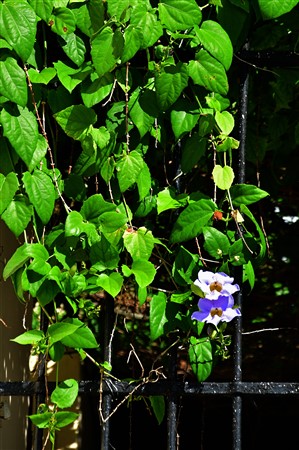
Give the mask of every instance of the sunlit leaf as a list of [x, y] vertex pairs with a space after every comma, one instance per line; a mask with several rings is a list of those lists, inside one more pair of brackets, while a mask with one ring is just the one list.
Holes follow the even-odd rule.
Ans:
[[188, 75], [187, 66], [181, 62], [176, 65], [166, 66], [162, 72], [156, 74], [155, 83], [156, 88], [157, 100], [158, 104], [162, 110], [166, 110], [177, 100], [181, 93], [188, 84]]
[[230, 189], [234, 179], [234, 174], [233, 169], [229, 166], [225, 166], [223, 167], [219, 165], [215, 165], [215, 166], [212, 172], [213, 178], [216, 185], [219, 189], [225, 190]]
[[9, 43], [24, 62], [28, 59], [33, 49], [36, 33], [36, 28], [37, 18], [35, 13], [28, 3], [24, 1], [7, 0], [0, 3], [0, 35], [5, 38], [8, 43]]
[[258, 3], [264, 19], [273, 19], [278, 17], [289, 12], [298, 4], [298, 0], [258, 0]]
[[154, 247], [154, 238], [151, 231], [146, 229], [145, 227], [141, 227], [136, 230], [132, 229], [128, 229], [123, 236], [124, 241], [124, 245], [131, 255], [133, 259], [149, 259], [150, 256]]
[[188, 65], [188, 72], [194, 83], [203, 86], [210, 91], [216, 92], [222, 95], [226, 95], [228, 91], [228, 82], [226, 73], [223, 65], [214, 58], [208, 54], [205, 50], [200, 50], [196, 56], [196, 60], [191, 60]]
[[35, 170], [31, 175], [28, 171], [24, 173], [23, 178], [24, 185], [30, 201], [34, 207], [43, 224], [47, 224], [51, 217], [54, 207], [55, 198], [56, 198], [54, 186], [51, 178], [45, 173], [39, 170]]
[[183, 30], [187, 29], [191, 27], [196, 24], [197, 26], [200, 22], [202, 17], [201, 11], [195, 0], [164, 0], [159, 2], [158, 7], [160, 19], [163, 25], [165, 25], [170, 31]]
[[140, 154], [136, 151], [132, 151], [121, 158], [117, 164], [117, 176], [121, 192], [124, 192], [136, 182], [139, 174], [143, 168], [143, 160]]
[[111, 27], [106, 27], [92, 40], [91, 47], [91, 55], [94, 65], [99, 76], [101, 76], [113, 69], [116, 65], [118, 60], [122, 53], [124, 43], [124, 39], [121, 33], [117, 30], [114, 32]]
[[54, 390], [51, 395], [51, 401], [56, 404], [60, 408], [68, 408], [72, 406], [76, 399], [78, 395], [79, 388], [77, 380], [72, 379], [66, 379], [58, 384], [58, 385]]
[[195, 27], [196, 35], [201, 43], [208, 52], [220, 62], [222, 63], [226, 70], [228, 70], [231, 64], [233, 55], [233, 47], [230, 40], [229, 36], [219, 23], [211, 20], [207, 20], [202, 23], [200, 27]]
[[87, 107], [83, 105], [73, 105], [53, 115], [56, 120], [67, 135], [77, 140], [84, 139], [89, 131], [91, 126], [96, 122], [97, 118], [96, 114], [92, 109]]
[[12, 101], [25, 108], [28, 98], [27, 89], [28, 91], [26, 78], [24, 70], [20, 67], [15, 59], [11, 57], [8, 57], [3, 60], [0, 60], [0, 94]]
[[2, 174], [0, 172], [0, 215], [1, 215], [8, 205], [9, 205], [13, 198], [17, 190], [19, 185], [17, 177], [15, 173], [11, 171], [6, 177]]
[[48, 25], [51, 27], [52, 31], [62, 36], [74, 32], [76, 27], [75, 17], [72, 11], [68, 8], [62, 7], [58, 7], [60, 8], [55, 8], [48, 20]]
[[32, 207], [29, 202], [27, 197], [21, 195], [17, 195], [11, 202], [3, 213], [2, 218], [8, 227], [14, 234], [17, 238], [25, 230], [31, 218], [32, 214]]
[[167, 298], [165, 293], [159, 292], [158, 294], [153, 296], [150, 302], [150, 336], [152, 341], [163, 335], [164, 331], [164, 326], [167, 321], [166, 314], [165, 315]]

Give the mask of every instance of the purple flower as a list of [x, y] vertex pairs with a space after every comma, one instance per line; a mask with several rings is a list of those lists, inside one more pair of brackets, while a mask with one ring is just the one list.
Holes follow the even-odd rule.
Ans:
[[230, 322], [234, 318], [241, 315], [239, 308], [233, 309], [234, 304], [234, 300], [232, 296], [219, 295], [216, 300], [210, 300], [206, 298], [201, 298], [198, 303], [199, 311], [194, 312], [190, 318], [203, 322], [211, 323], [217, 326], [219, 322]]
[[215, 273], [208, 271], [199, 270], [198, 275], [198, 279], [194, 281], [194, 284], [200, 288], [204, 295], [204, 298], [210, 300], [217, 300], [221, 296], [225, 297], [229, 297], [240, 289], [238, 284], [233, 284], [234, 278], [230, 277], [223, 272]]

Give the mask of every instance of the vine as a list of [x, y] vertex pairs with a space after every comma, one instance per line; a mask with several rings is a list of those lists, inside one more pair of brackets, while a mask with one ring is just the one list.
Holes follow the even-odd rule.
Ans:
[[[259, 185], [235, 183], [234, 163], [240, 145], [234, 134], [238, 105], [229, 90], [234, 53], [241, 48], [244, 24], [274, 19], [288, 13], [297, 5], [297, 1], [279, 2], [256, 0], [253, 8], [249, 1], [227, 0], [165, 0], [156, 2], [133, 0], [46, 0], [42, 2], [31, 0], [3, 0], [0, 4], [0, 140], [1, 162], [0, 185], [0, 217], [20, 244], [3, 269], [3, 279], [12, 281], [17, 297], [26, 305], [33, 301], [49, 319], [47, 330], [38, 330], [37, 323], [13, 340], [19, 344], [32, 346], [32, 352], [58, 364], [67, 349], [72, 349], [95, 363], [101, 378], [104, 373], [113, 378], [113, 367], [102, 359], [103, 348], [96, 326], [102, 303], [94, 298], [103, 292], [115, 299], [133, 290], [139, 306], [149, 310], [149, 334], [151, 343], [162, 341], [161, 355], [169, 347], [171, 335], [187, 349], [192, 370], [200, 383], [209, 377], [217, 360], [229, 358], [229, 322], [242, 314], [233, 296], [241, 288], [234, 280], [236, 267], [241, 269], [242, 279], [237, 281], [254, 289], [256, 269], [266, 260], [267, 244], [263, 229], [250, 208], [269, 195]], [[78, 396], [78, 381], [71, 379], [60, 382], [58, 371], [56, 388], [30, 419], [36, 426], [47, 429], [54, 450], [56, 431], [77, 419], [77, 414], [67, 411]], [[146, 376], [136, 349], [131, 348], [142, 368], [141, 383], [155, 382], [157, 378], [165, 376], [166, 369], [152, 367]], [[164, 406], [163, 401], [152, 400], [152, 407], [160, 421]], [[241, 19], [241, 25], [228, 21], [236, 13]], [[88, 354], [87, 349], [95, 350], [95, 357]]]

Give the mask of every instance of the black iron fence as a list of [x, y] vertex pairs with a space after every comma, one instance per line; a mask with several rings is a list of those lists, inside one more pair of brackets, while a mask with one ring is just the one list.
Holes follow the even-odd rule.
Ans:
[[[231, 403], [230, 416], [225, 418], [229, 425], [230, 429], [226, 430], [231, 436], [230, 444], [225, 443], [222, 447], [237, 450], [251, 449], [253, 444], [244, 441], [242, 428], [243, 402], [249, 398], [256, 399], [260, 397], [298, 399], [299, 393], [299, 382], [273, 382], [269, 381], [253, 382], [242, 381], [242, 317], [236, 317], [235, 322], [233, 360], [233, 375], [231, 381], [211, 382], [207, 381], [200, 383], [188, 380], [184, 381], [177, 376], [177, 349], [175, 345], [170, 348], [168, 378], [138, 383], [139, 384], [116, 380], [110, 377], [79, 382], [79, 393], [81, 397], [92, 397], [101, 398], [102, 422], [97, 444], [94, 435], [92, 443], [81, 450], [101, 448], [101, 450], [115, 449], [111, 439], [112, 433], [110, 426], [116, 401], [121, 404], [130, 397], [147, 397], [157, 395], [164, 396], [167, 404], [165, 442], [158, 441], [154, 448], [168, 450], [185, 450], [186, 446], [181, 447], [179, 439], [179, 410], [184, 399], [219, 399], [224, 398]], [[240, 142], [238, 165], [238, 183], [245, 183], [245, 156], [248, 90], [248, 82], [251, 68], [256, 66], [275, 67], [299, 67], [299, 55], [291, 52], [284, 53], [274, 52], [252, 52], [245, 48], [237, 56], [243, 69], [240, 86], [238, 137]], [[48, 382], [45, 386], [45, 364], [39, 364], [38, 381], [28, 381], [10, 382], [0, 381], [0, 396], [28, 396], [35, 399], [35, 406], [43, 402], [46, 394], [46, 389], [50, 392], [55, 388], [54, 383]], [[104, 357], [105, 361], [110, 362], [112, 351], [110, 338], [113, 328], [113, 302], [107, 301], [104, 309]], [[189, 430], [194, 439], [192, 448], [205, 449], [202, 436], [204, 431], [205, 423], [204, 416], [205, 408], [192, 410], [192, 414], [197, 416], [197, 429]], [[43, 430], [37, 429], [34, 434], [28, 433], [27, 450], [43, 450]], [[221, 426], [215, 422], [213, 431], [209, 436], [211, 442], [219, 432], [223, 432]], [[237, 304], [242, 305], [242, 290], [238, 293]], [[128, 449], [127, 444], [123, 444], [120, 450]], [[215, 421], [219, 421], [219, 417], [215, 414]], [[269, 433], [277, 433], [273, 428]], [[212, 446], [206, 448], [217, 448]]]

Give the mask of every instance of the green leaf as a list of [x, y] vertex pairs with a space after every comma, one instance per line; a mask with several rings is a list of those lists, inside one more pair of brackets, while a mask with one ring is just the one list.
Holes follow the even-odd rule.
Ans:
[[185, 303], [185, 301], [189, 299], [191, 295], [191, 290], [189, 290], [185, 292], [178, 292], [171, 294], [170, 301], [176, 303], [181, 304]]
[[100, 223], [100, 215], [109, 212], [116, 210], [116, 206], [113, 204], [104, 200], [103, 196], [100, 194], [95, 194], [90, 196], [87, 200], [85, 200], [80, 211], [84, 219], [97, 225], [101, 224]]
[[18, 179], [15, 173], [14, 172], [10, 172], [6, 177], [1, 173], [0, 174], [0, 215], [1, 215], [13, 199], [14, 196], [19, 186]]
[[229, 36], [219, 23], [211, 20], [207, 20], [202, 23], [200, 28], [196, 27], [195, 28], [196, 35], [200, 42], [209, 53], [221, 63], [227, 71], [231, 65], [233, 54], [233, 47], [230, 40]]
[[0, 95], [1, 95], [23, 107], [25, 107], [27, 103], [28, 99], [28, 92], [26, 77], [24, 70], [20, 67], [15, 59], [11, 57], [7, 57], [3, 60], [0, 60]]
[[247, 256], [246, 258], [246, 253], [249, 254], [246, 250], [246, 248], [242, 239], [238, 239], [230, 246], [229, 251], [229, 258], [232, 265], [236, 266], [245, 265], [248, 260]]
[[29, 58], [34, 46], [36, 33], [36, 25], [37, 19], [35, 13], [26, 1], [5, 0], [7, 1], [0, 3], [0, 35], [5, 38], [8, 43], [9, 43], [24, 62]]
[[203, 227], [204, 240], [205, 238], [204, 247], [205, 249], [213, 258], [218, 259], [229, 253], [230, 242], [227, 236], [223, 233], [215, 228], [211, 227]]
[[255, 282], [255, 274], [253, 266], [250, 260], [244, 266], [243, 278], [243, 282], [248, 281], [250, 286], [251, 290], [254, 288]]
[[83, 40], [81, 37], [74, 33], [70, 33], [63, 36], [64, 43], [62, 44], [62, 48], [67, 56], [78, 66], [82, 65], [84, 61], [86, 50], [85, 44]]
[[161, 24], [153, 10], [147, 11], [145, 4], [139, 4], [134, 8], [132, 9], [130, 22], [132, 26], [137, 27], [142, 30], [143, 34], [142, 43], [141, 41], [140, 47], [143, 49], [151, 47], [160, 38], [163, 33], [163, 29]]
[[159, 2], [158, 7], [160, 19], [162, 24], [166, 26], [170, 31], [183, 30], [190, 28], [195, 25], [197, 25], [201, 22], [202, 16], [201, 11], [195, 0], [164, 0]]
[[44, 1], [38, 0], [29, 0], [29, 3], [34, 10], [37, 15], [38, 16], [42, 19], [47, 22], [52, 12], [53, 8], [54, 0], [42, 0]]
[[159, 107], [164, 111], [168, 109], [178, 98], [188, 83], [188, 75], [187, 66], [183, 63], [179, 62], [176, 66], [173, 65], [164, 67], [164, 70], [156, 74], [155, 81], [157, 100]]
[[103, 271], [107, 269], [112, 270], [116, 269], [118, 267], [119, 259], [120, 259], [118, 250], [111, 245], [109, 241], [103, 236], [102, 236], [100, 241], [93, 245], [92, 246], [90, 252], [90, 260], [92, 265], [92, 269], [99, 271]]
[[33, 158], [35, 161], [34, 155], [38, 141], [38, 131], [36, 118], [33, 113], [26, 108], [18, 107], [17, 111], [11, 113], [10, 110], [2, 109], [0, 118], [3, 126], [4, 136], [6, 136], [16, 152], [29, 168], [33, 168], [32, 164]]
[[63, 344], [62, 345], [59, 341], [50, 346], [49, 351], [49, 357], [50, 357], [52, 361], [57, 362], [61, 360], [64, 355], [65, 351], [65, 348]]
[[181, 286], [185, 286], [191, 283], [195, 270], [197, 273], [198, 269], [199, 256], [191, 253], [186, 249], [182, 246], [180, 246], [178, 253], [176, 256], [174, 264], [172, 270], [172, 274], [174, 278], [175, 282]]
[[71, 324], [78, 325], [76, 332], [62, 339], [61, 341], [65, 346], [73, 348], [97, 348], [98, 345], [94, 336], [91, 330], [82, 322], [78, 319], [75, 318], [71, 319], [66, 319], [64, 322], [67, 322]]
[[222, 64], [217, 61], [216, 59], [209, 55], [209, 53], [204, 50], [200, 50], [196, 56], [196, 60], [191, 60], [188, 65], [188, 72], [194, 83], [204, 87], [208, 90], [218, 93], [222, 95], [226, 95], [228, 91], [228, 82], [225, 70]]
[[175, 137], [177, 140], [187, 133], [191, 131], [199, 120], [200, 114], [199, 110], [188, 102], [187, 100], [181, 98], [175, 105], [172, 109], [170, 114], [172, 127]]
[[201, 233], [204, 226], [208, 224], [209, 221], [213, 216], [216, 206], [211, 200], [202, 199], [191, 204], [181, 213], [176, 222], [171, 233], [170, 240], [174, 243], [186, 241], [192, 239], [197, 236]]
[[139, 287], [144, 288], [146, 287], [153, 281], [156, 274], [156, 270], [153, 264], [146, 260], [137, 260], [133, 262], [131, 269], [130, 269], [125, 265], [122, 266], [122, 270], [124, 275], [128, 277], [132, 274], [134, 274], [137, 283]]
[[122, 53], [124, 43], [124, 39], [121, 32], [117, 29], [114, 33], [111, 27], [106, 27], [91, 41], [91, 56], [96, 70], [99, 76], [101, 76], [110, 71], [116, 66], [118, 60]]
[[136, 151], [134, 150], [129, 153], [125, 155], [118, 161], [117, 166], [117, 176], [121, 192], [124, 192], [136, 182], [139, 174], [143, 168], [143, 159], [141, 155]]
[[92, 70], [89, 65], [84, 65], [77, 69], [69, 65], [62, 62], [62, 61], [58, 61], [54, 63], [55, 70], [56, 68], [58, 78], [62, 84], [70, 93], [74, 90], [76, 86], [82, 83], [85, 78], [89, 75]]
[[222, 112], [216, 111], [215, 116], [215, 120], [222, 133], [228, 135], [231, 133], [235, 125], [234, 118], [228, 111], [224, 111]]
[[151, 405], [152, 408], [159, 425], [161, 424], [165, 415], [165, 400], [163, 396], [161, 395], [159, 396], [151, 396], [149, 397]]
[[74, 379], [68, 379], [59, 383], [57, 387], [54, 390], [51, 395], [51, 401], [56, 404], [58, 408], [62, 408], [62, 409], [71, 407], [77, 398], [79, 389], [78, 382]]
[[152, 180], [151, 178], [151, 174], [147, 165], [144, 161], [143, 163], [143, 167], [138, 176], [136, 181], [138, 189], [139, 195], [139, 201], [141, 201], [148, 195], [151, 188], [151, 184]]
[[55, 119], [68, 136], [72, 137], [73, 139], [80, 140], [84, 139], [87, 135], [89, 131], [91, 126], [96, 122], [97, 118], [96, 113], [91, 109], [83, 105], [73, 105], [53, 115]]
[[77, 26], [86, 36], [91, 37], [95, 33], [99, 31], [104, 24], [105, 14], [105, 6], [102, 0], [91, 0], [83, 4], [78, 8], [72, 9], [76, 17]]
[[129, 114], [134, 124], [137, 128], [139, 132], [141, 138], [150, 130], [154, 123], [155, 118], [158, 114], [156, 102], [156, 97], [154, 92], [148, 89], [144, 91], [139, 87], [131, 94], [128, 105], [129, 109]]
[[248, 205], [257, 202], [263, 198], [269, 195], [267, 192], [261, 189], [254, 185], [246, 184], [237, 184], [231, 187], [230, 191], [232, 202], [235, 207], [238, 207], [243, 204]]
[[49, 255], [47, 251], [43, 245], [39, 244], [29, 244], [25, 243], [17, 248], [17, 249], [8, 261], [5, 266], [3, 272], [3, 279], [6, 280], [21, 267], [31, 258], [35, 258], [37, 257], [46, 260], [48, 259]]
[[92, 84], [86, 82], [82, 83], [81, 92], [82, 99], [86, 107], [91, 107], [100, 102], [109, 95], [111, 91], [113, 86], [114, 78], [112, 74], [108, 72], [102, 76], [99, 77], [96, 73], [91, 74], [91, 78]]
[[262, 15], [264, 19], [273, 19], [278, 17], [289, 12], [298, 4], [298, 0], [258, 0], [258, 2]]
[[135, 259], [149, 259], [152, 253], [154, 246], [154, 238], [151, 231], [146, 229], [145, 227], [141, 227], [137, 230], [131, 229], [125, 231], [123, 237], [124, 241], [124, 245], [134, 260]]
[[[55, 427], [59, 430], [59, 429], [68, 425], [74, 422], [79, 416], [79, 414], [73, 412], [65, 411], [59, 411], [55, 413], [54, 418]], [[32, 416], [29, 416], [31, 419], [32, 420]]]
[[190, 363], [193, 371], [197, 378], [199, 382], [205, 381], [208, 378], [212, 371], [213, 363], [213, 359], [212, 346], [211, 341], [207, 338], [202, 338], [198, 339], [193, 336], [190, 339], [190, 344], [188, 352], [189, 356]]
[[56, 75], [56, 71], [54, 67], [48, 68], [45, 68], [40, 72], [32, 68], [28, 69], [28, 74], [31, 82], [34, 83], [39, 83], [47, 85]]
[[54, 9], [53, 14], [49, 18], [48, 23], [52, 31], [62, 36], [66, 35], [75, 31], [76, 25], [75, 17], [72, 11], [68, 8], [63, 7], [59, 7]]
[[177, 200], [177, 196], [174, 188], [170, 187], [168, 187], [161, 191], [159, 192], [157, 198], [157, 210], [158, 214], [160, 214], [164, 211], [171, 209], [175, 209], [180, 207], [183, 205]]
[[29, 202], [27, 197], [20, 195], [16, 195], [15, 197], [7, 207], [3, 213], [2, 218], [8, 227], [14, 234], [17, 238], [25, 230], [31, 218], [32, 214], [32, 207]]
[[108, 7], [108, 12], [110, 16], [118, 20], [121, 20], [122, 16], [123, 16], [130, 5], [130, 1], [128, 0], [109, 0]]
[[107, 233], [112, 233], [121, 228], [126, 224], [127, 220], [127, 216], [124, 214], [114, 211], [110, 211], [112, 212], [105, 212], [99, 216], [100, 230], [107, 235]]
[[166, 324], [167, 320], [165, 312], [166, 310], [167, 298], [164, 292], [159, 292], [158, 294], [153, 296], [150, 302], [150, 337], [152, 341], [156, 339], [164, 334], [164, 325]]
[[50, 338], [50, 343], [51, 345], [74, 333], [82, 325], [78, 324], [75, 324], [69, 323], [62, 321], [63, 322], [58, 322], [53, 324], [48, 327], [48, 331], [47, 332]]
[[50, 412], [45, 412], [45, 413], [29, 415], [28, 417], [32, 422], [33, 424], [39, 428], [48, 428], [50, 425], [50, 421], [54, 415], [54, 413]]
[[99, 239], [95, 238], [98, 236], [95, 225], [93, 223], [89, 223], [85, 221], [80, 213], [76, 211], [71, 211], [68, 215], [66, 219], [65, 226], [65, 235], [68, 236], [81, 236], [79, 235], [85, 232], [87, 236], [95, 239], [95, 243]]
[[[48, 144], [45, 138], [40, 134], [38, 134], [37, 144], [31, 161], [28, 166], [28, 168], [30, 171], [34, 169], [38, 164], [39, 168], [42, 161], [47, 152], [48, 148]], [[56, 171], [56, 176], [59, 176], [59, 171]]]
[[216, 185], [219, 189], [225, 190], [230, 189], [234, 179], [234, 174], [233, 169], [229, 166], [225, 166], [223, 167], [219, 165], [215, 165], [213, 170], [212, 173], [213, 178]]
[[13, 339], [10, 340], [12, 341], [22, 345], [32, 345], [40, 341], [44, 338], [44, 333], [40, 330], [30, 330], [25, 332]]
[[191, 286], [191, 291], [196, 295], [199, 297], [203, 298], [205, 297], [205, 293], [198, 287], [200, 286], [195, 285], [192, 281]]
[[123, 35], [124, 37], [124, 46], [123, 51], [121, 57], [121, 62], [124, 63], [128, 61], [136, 54], [140, 47], [143, 39], [143, 34], [141, 29], [136, 27], [135, 26], [130, 24], [125, 30]]
[[222, 140], [221, 143], [217, 143], [216, 146], [216, 151], [219, 152], [224, 152], [229, 151], [232, 149], [237, 149], [239, 146], [239, 141], [231, 137], [230, 136], [226, 137], [223, 135], [221, 136]]
[[121, 290], [123, 283], [123, 278], [120, 273], [114, 272], [109, 275], [105, 274], [100, 274], [97, 278], [97, 285], [104, 289], [109, 294], [114, 298], [118, 295]]
[[56, 196], [54, 186], [51, 178], [45, 173], [39, 170], [35, 170], [32, 175], [28, 172], [24, 172], [23, 179], [24, 185], [30, 201], [34, 207], [43, 224], [47, 224], [51, 217], [54, 209], [54, 205]]
[[261, 228], [253, 215], [249, 209], [243, 203], [240, 208], [241, 213], [246, 215], [254, 224], [258, 233], [260, 240], [260, 253], [256, 259], [251, 261], [254, 266], [259, 265], [263, 263], [266, 254], [267, 248], [267, 244], [265, 236]]
[[139, 286], [138, 285], [137, 295], [138, 301], [140, 305], [143, 305], [147, 299], [148, 292], [146, 287], [142, 288]]
[[186, 140], [182, 150], [181, 167], [183, 173], [187, 173], [193, 169], [201, 158], [205, 155], [206, 150], [207, 146], [207, 139], [200, 136], [199, 133], [194, 133]]

